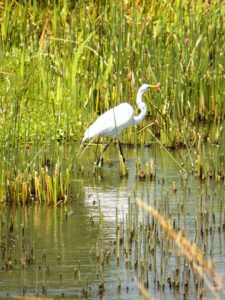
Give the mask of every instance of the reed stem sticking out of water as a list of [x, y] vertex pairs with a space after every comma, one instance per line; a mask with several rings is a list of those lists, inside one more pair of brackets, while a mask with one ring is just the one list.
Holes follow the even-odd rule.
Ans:
[[179, 250], [181, 255], [187, 260], [189, 261], [193, 269], [204, 281], [216, 299], [218, 299], [218, 291], [220, 290], [225, 296], [225, 289], [221, 282], [219, 275], [215, 271], [214, 266], [212, 261], [206, 259], [201, 249], [198, 248], [196, 244], [190, 242], [188, 238], [184, 234], [181, 230], [175, 231], [173, 228], [171, 220], [170, 220], [159, 213], [159, 211], [153, 207], [145, 203], [139, 199], [135, 199], [135, 203], [146, 211], [153, 216], [156, 221], [158, 222], [168, 238], [175, 243]]

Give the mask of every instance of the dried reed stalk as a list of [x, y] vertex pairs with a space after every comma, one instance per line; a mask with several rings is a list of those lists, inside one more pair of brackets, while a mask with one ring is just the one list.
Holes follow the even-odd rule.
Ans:
[[225, 296], [225, 290], [220, 277], [215, 271], [213, 262], [211, 260], [207, 260], [204, 255], [202, 251], [198, 248], [196, 244], [191, 243], [181, 230], [175, 231], [173, 228], [171, 220], [160, 214], [158, 210], [149, 205], [148, 205], [139, 199], [135, 199], [135, 203], [140, 207], [141, 207], [155, 218], [160, 225], [162, 229], [166, 234], [168, 238], [174, 242], [180, 250], [180, 254], [188, 260], [194, 271], [198, 273], [200, 277], [204, 279], [209, 289], [217, 300], [219, 298], [218, 293], [219, 289]]
[[148, 300], [152, 299], [149, 294], [148, 290], [140, 283], [137, 283], [137, 286], [140, 293], [144, 300]]

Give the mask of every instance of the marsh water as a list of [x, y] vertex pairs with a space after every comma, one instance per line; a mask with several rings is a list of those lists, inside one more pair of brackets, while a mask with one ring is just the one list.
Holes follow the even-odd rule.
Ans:
[[[146, 241], [142, 229], [153, 219], [141, 210], [137, 212], [132, 203], [136, 197], [160, 209], [162, 214], [166, 213], [172, 220], [176, 227], [183, 228], [191, 241], [196, 242], [206, 255], [215, 262], [215, 268], [225, 285], [224, 273], [225, 267], [225, 219], [224, 215], [225, 203], [223, 179], [217, 182], [208, 178], [201, 182], [195, 175], [184, 176], [177, 165], [166, 152], [157, 145], [138, 148], [138, 152], [133, 148], [125, 148], [124, 152], [129, 172], [127, 177], [121, 178], [119, 174], [119, 164], [117, 147], [112, 144], [106, 152], [104, 166], [100, 172], [93, 174], [93, 162], [95, 158], [95, 147], [90, 147], [81, 158], [82, 170], [72, 178], [72, 195], [70, 201], [57, 207], [35, 202], [26, 206], [12, 205], [2, 206], [0, 212], [0, 299], [12, 299], [24, 296], [36, 296], [57, 299], [136, 299], [140, 297], [137, 285], [139, 281], [146, 282], [150, 295], [157, 299], [189, 299], [193, 299], [199, 297], [194, 280], [194, 274], [190, 275], [190, 283], [184, 294], [182, 274], [179, 287], [174, 290], [168, 283], [168, 277], [174, 277], [179, 266], [181, 275], [185, 261], [180, 257], [176, 258], [172, 250], [163, 246], [161, 240], [155, 243], [155, 254], [145, 252], [151, 245], [151, 240]], [[136, 163], [137, 156], [142, 167], [151, 160], [156, 168], [156, 179], [137, 178]], [[211, 156], [219, 160], [224, 159], [224, 146], [202, 146], [203, 157]], [[133, 223], [137, 226], [138, 236], [134, 242], [129, 244], [127, 230]], [[117, 235], [118, 225], [121, 230], [121, 243], [117, 244]], [[207, 229], [207, 236], [201, 237], [202, 229]], [[171, 154], [179, 160], [179, 154], [175, 151]], [[187, 150], [179, 150], [184, 158]], [[204, 212], [208, 219], [200, 220]], [[205, 286], [204, 296], [210, 295]], [[45, 149], [45, 155], [51, 155], [49, 150]], [[159, 284], [163, 279], [165, 284]], [[159, 233], [158, 238], [163, 237]], [[221, 145], [225, 144], [223, 139]]]

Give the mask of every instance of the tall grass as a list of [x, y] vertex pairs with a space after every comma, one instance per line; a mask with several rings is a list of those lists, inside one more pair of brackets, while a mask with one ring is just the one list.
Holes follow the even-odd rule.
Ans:
[[[224, 79], [225, 75], [223, 55], [224, 41], [223, 2], [218, 1], [208, 4], [200, 2], [178, 1], [171, 3], [160, 1], [152, 1], [148, 3], [140, 1], [109, 1], [105, 3], [98, 1], [47, 1], [19, 1], [7, 0], [0, 3], [0, 115], [1, 199], [16, 200], [28, 202], [33, 196], [41, 202], [46, 192], [47, 202], [58, 202], [68, 194], [69, 179], [61, 178], [61, 171], [56, 172], [57, 167], [63, 165], [63, 157], [57, 158], [57, 151], [52, 145], [50, 150], [55, 167], [49, 170], [43, 170], [39, 155], [46, 145], [57, 142], [65, 144], [81, 140], [86, 127], [102, 112], [124, 101], [128, 101], [135, 106], [135, 98], [138, 87], [144, 82], [161, 83], [162, 88], [160, 94], [153, 93], [144, 97], [148, 107], [148, 115], [138, 129], [132, 127], [123, 132], [122, 139], [127, 144], [149, 144], [154, 139], [164, 147], [186, 146], [190, 153], [193, 146], [208, 138], [217, 143], [223, 130], [224, 116]], [[36, 150], [32, 157], [25, 155], [21, 159], [19, 151], [21, 145], [29, 149], [32, 143]], [[199, 157], [197, 171], [199, 177], [204, 179], [209, 170], [203, 168]], [[68, 170], [74, 165], [75, 155], [68, 157]], [[198, 128], [207, 123], [207, 127], [202, 134], [198, 136]], [[217, 174], [223, 179], [224, 172], [214, 171], [211, 176], [216, 178]], [[120, 172], [126, 174], [126, 168], [122, 166]], [[43, 193], [37, 192], [39, 182]], [[211, 124], [215, 127], [210, 131]]]
[[[121, 1], [96, 2], [70, 1], [48, 1], [48, 5], [41, 1], [1, 1], [0, 10], [0, 24], [1, 28], [0, 43], [0, 57], [1, 69], [0, 91], [1, 99], [0, 106], [1, 142], [4, 147], [11, 145], [17, 146], [21, 143], [32, 143], [36, 140], [42, 142], [47, 139], [68, 141], [80, 140], [85, 128], [98, 114], [123, 101], [128, 101], [135, 105], [136, 89], [144, 82], [161, 82], [162, 90], [160, 94], [147, 96], [146, 101], [149, 111], [149, 116], [141, 126], [147, 126], [153, 119], [155, 123], [154, 133], [161, 137], [162, 142], [170, 146], [185, 145], [194, 140], [195, 128], [202, 121], [213, 122], [220, 125], [224, 119], [224, 61], [223, 57], [224, 39], [223, 1], [214, 1], [210, 4], [200, 1], [178, 1], [174, 2], [156, 1], [149, 3], [138, 1], [125, 2]], [[123, 136], [124, 141], [134, 144], [134, 129], [130, 128]], [[152, 139], [145, 129], [139, 138], [143, 144]]]

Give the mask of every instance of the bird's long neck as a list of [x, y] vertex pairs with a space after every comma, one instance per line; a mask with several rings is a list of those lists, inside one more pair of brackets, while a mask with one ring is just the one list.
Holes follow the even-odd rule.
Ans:
[[139, 115], [135, 116], [134, 117], [134, 123], [137, 124], [141, 122], [144, 118], [147, 112], [147, 108], [145, 104], [146, 103], [142, 103], [141, 113]]
[[140, 108], [140, 104], [143, 103], [142, 98], [143, 93], [139, 91], [138, 91], [136, 99], [136, 101], [138, 108]]
[[137, 124], [141, 122], [144, 118], [147, 112], [147, 108], [145, 103], [142, 100], [142, 95], [143, 93], [138, 92], [137, 96], [136, 101], [138, 107], [141, 111], [140, 115], [134, 116], [134, 123]]

